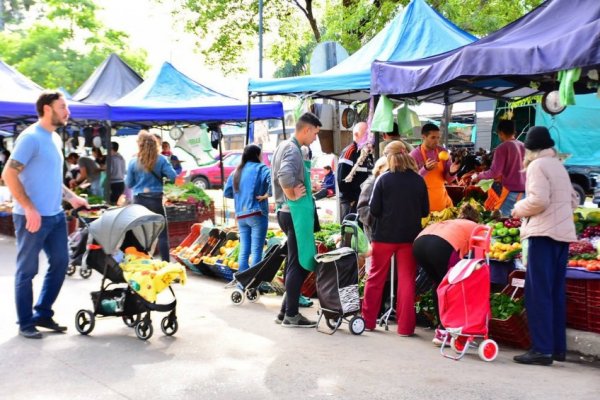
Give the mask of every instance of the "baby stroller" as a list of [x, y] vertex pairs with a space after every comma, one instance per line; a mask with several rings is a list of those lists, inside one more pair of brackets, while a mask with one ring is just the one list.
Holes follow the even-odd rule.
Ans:
[[[469, 242], [469, 258], [461, 261], [450, 269], [437, 289], [439, 304], [440, 319], [449, 334], [444, 338], [440, 351], [443, 356], [455, 360], [460, 360], [466, 353], [470, 346], [478, 347], [478, 354], [481, 359], [487, 362], [493, 361], [498, 355], [498, 346], [496, 342], [488, 338], [488, 323], [491, 317], [490, 304], [490, 279], [488, 251], [490, 243], [491, 227], [487, 226], [478, 226], [473, 229]], [[448, 340], [450, 336], [450, 347], [459, 355], [453, 356], [445, 354], [444, 349]], [[474, 340], [483, 339], [478, 345]]]
[[139, 251], [151, 254], [156, 240], [164, 227], [165, 221], [163, 216], [153, 213], [143, 206], [134, 204], [125, 207], [108, 210], [98, 219], [89, 225], [89, 236], [87, 248], [82, 262], [102, 274], [102, 281], [99, 291], [91, 292], [93, 311], [82, 309], [77, 312], [75, 320], [76, 328], [84, 336], [92, 332], [97, 317], [120, 316], [128, 327], [133, 327], [138, 338], [142, 340], [148, 340], [153, 334], [151, 311], [166, 312], [170, 313], [161, 320], [161, 329], [165, 335], [170, 336], [176, 333], [178, 329], [175, 295], [172, 288], [168, 286], [174, 300], [166, 305], [147, 301], [134, 290], [126, 281], [122, 270], [117, 259], [127, 247], [133, 246]]
[[[103, 210], [107, 208], [106, 206], [95, 206], [90, 208], [90, 211], [84, 211], [83, 207], [78, 208], [71, 211], [71, 215], [79, 221], [79, 227], [76, 231], [69, 235], [68, 241], [69, 253], [69, 264], [66, 273], [68, 276], [72, 276], [76, 272], [78, 265], [80, 268], [80, 276], [85, 279], [88, 279], [92, 273], [92, 269], [82, 263], [84, 254], [87, 248], [88, 232], [88, 224], [97, 218]], [[93, 217], [90, 217], [90, 212], [92, 213]]]
[[246, 297], [252, 303], [257, 302], [260, 296], [259, 285], [264, 282], [271, 282], [274, 278], [285, 259], [287, 254], [287, 245], [285, 239], [271, 238], [268, 243], [266, 253], [261, 261], [250, 268], [242, 272], [238, 272], [234, 274], [234, 281], [230, 284], [236, 287], [231, 294], [231, 301], [236, 305], [241, 305]]
[[[365, 329], [364, 319], [360, 315], [360, 302], [358, 285], [359, 281], [358, 252], [359, 241], [358, 230], [358, 224], [354, 221], [344, 220], [341, 227], [342, 235], [342, 248], [314, 256], [317, 262], [316, 271], [317, 293], [319, 304], [317, 327], [318, 331], [322, 317], [330, 330], [329, 334], [334, 334], [344, 321], [348, 323], [350, 332], [355, 335], [361, 335]], [[354, 249], [346, 246], [353, 245]]]

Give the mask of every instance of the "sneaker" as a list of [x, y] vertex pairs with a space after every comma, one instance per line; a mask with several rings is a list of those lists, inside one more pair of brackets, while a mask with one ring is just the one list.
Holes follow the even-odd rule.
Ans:
[[299, 307], [310, 307], [313, 305], [313, 301], [306, 297], [301, 295], [299, 299], [299, 304], [298, 302]]
[[29, 327], [31, 328], [20, 329], [19, 331], [19, 335], [29, 339], [40, 339], [43, 337], [42, 333], [38, 331], [35, 327]]
[[290, 317], [286, 315], [281, 324], [283, 327], [296, 328], [312, 328], [316, 326], [316, 322], [308, 320], [307, 318], [298, 313], [295, 317]]
[[439, 328], [435, 330], [435, 335], [432, 341], [432, 342], [436, 347], [440, 347], [443, 343], [447, 335], [447, 331]]
[[281, 325], [284, 319], [285, 315], [280, 313], [280, 314], [277, 315], [274, 321], [277, 324]]
[[35, 324], [36, 327], [40, 327], [55, 331], [56, 332], [64, 332], [68, 329], [67, 328], [66, 326], [62, 326], [57, 323], [51, 318], [41, 318], [36, 321]]

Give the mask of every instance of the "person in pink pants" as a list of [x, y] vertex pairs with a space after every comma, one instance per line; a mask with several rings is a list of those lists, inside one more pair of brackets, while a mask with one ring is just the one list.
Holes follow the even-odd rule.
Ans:
[[399, 335], [410, 336], [414, 334], [416, 314], [414, 310], [416, 262], [412, 253], [412, 244], [421, 230], [421, 219], [429, 214], [429, 205], [427, 188], [424, 180], [417, 172], [417, 166], [402, 142], [394, 141], [386, 146], [384, 152], [388, 162], [388, 171], [377, 177], [369, 205], [371, 214], [374, 220], [372, 238], [372, 265], [366, 282], [362, 313], [367, 330], [373, 330], [376, 325], [377, 314], [380, 310], [384, 286], [390, 267], [391, 256], [395, 254], [398, 281], [396, 309]]

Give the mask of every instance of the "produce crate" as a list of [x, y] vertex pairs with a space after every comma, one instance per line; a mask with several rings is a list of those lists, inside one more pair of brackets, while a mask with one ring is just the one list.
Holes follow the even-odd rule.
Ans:
[[[500, 343], [519, 348], [528, 349], [531, 344], [527, 323], [526, 311], [524, 309], [522, 312], [503, 320], [495, 318], [491, 318], [489, 324], [489, 336]], [[516, 299], [522, 298], [524, 291], [523, 284], [524, 286], [525, 271], [513, 271], [509, 276], [508, 284], [502, 292], [503, 293]]]
[[566, 320], [567, 326], [575, 329], [587, 331], [588, 329], [588, 315], [587, 292], [587, 280], [566, 279]]
[[197, 222], [197, 205], [192, 203], [175, 203], [165, 206], [166, 216], [168, 222], [170, 223], [174, 222], [189, 221]]
[[600, 333], [600, 280], [587, 280], [587, 290], [586, 294], [588, 307], [587, 312], [588, 331], [596, 333]]
[[170, 244], [180, 243], [186, 239], [190, 234], [192, 227], [196, 222], [194, 221], [177, 221], [175, 222], [170, 222], [167, 224], [168, 236]]

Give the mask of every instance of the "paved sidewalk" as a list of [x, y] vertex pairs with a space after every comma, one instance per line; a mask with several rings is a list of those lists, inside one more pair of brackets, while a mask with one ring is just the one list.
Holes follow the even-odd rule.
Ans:
[[[567, 363], [556, 363], [550, 367], [522, 366], [511, 362], [516, 350], [502, 348], [497, 360], [492, 363], [484, 363], [472, 352], [459, 362], [443, 359], [431, 344], [432, 332], [418, 328], [416, 337], [403, 338], [390, 331], [378, 330], [358, 336], [351, 335], [346, 326], [332, 336], [316, 332], [312, 329], [286, 329], [272, 323], [282, 298], [274, 296], [263, 296], [258, 303], [234, 306], [229, 299], [230, 291], [223, 289], [224, 282], [191, 274], [186, 286], [174, 285], [178, 300], [179, 332], [173, 337], [163, 337], [159, 327], [161, 314], [153, 314], [154, 336], [147, 342], [138, 341], [133, 331], [116, 318], [98, 320], [91, 336], [80, 336], [72, 323], [79, 308], [91, 308], [90, 291], [99, 289], [100, 276], [95, 271], [89, 280], [68, 276], [56, 305], [56, 320], [69, 326], [67, 334], [46, 334], [42, 340], [29, 340], [18, 336], [13, 296], [15, 239], [0, 236], [0, 327], [0, 399], [279, 399], [427, 399], [449, 397], [463, 400], [478, 399], [561, 399], [596, 400], [600, 391], [600, 363], [585, 361], [575, 354], [569, 354]], [[316, 307], [302, 310], [310, 317], [315, 317]], [[35, 279], [35, 288], [39, 291], [41, 276]]]

